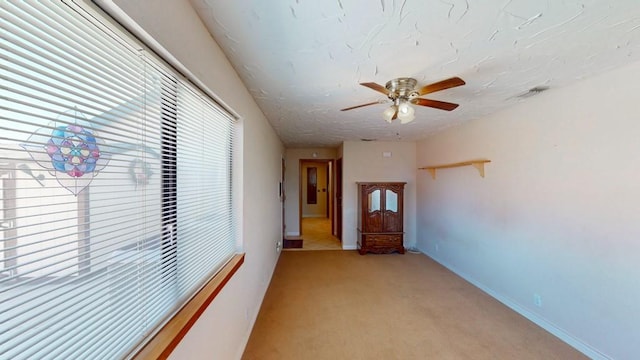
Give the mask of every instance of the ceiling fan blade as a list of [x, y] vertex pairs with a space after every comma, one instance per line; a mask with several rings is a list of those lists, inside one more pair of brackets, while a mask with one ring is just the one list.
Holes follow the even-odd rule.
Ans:
[[459, 86], [466, 84], [461, 78], [457, 77], [453, 77], [448, 79], [427, 85], [423, 87], [419, 90], [419, 96], [443, 90]]
[[367, 83], [360, 83], [360, 85], [367, 87], [371, 89], [382, 93], [386, 95], [387, 95], [389, 94], [389, 90], [385, 87], [379, 84], [373, 82], [369, 82]]
[[382, 103], [379, 101], [374, 101], [374, 102], [363, 104], [358, 105], [346, 108], [341, 109], [340, 111], [346, 111], [362, 107], [372, 105]]
[[459, 106], [458, 104], [428, 99], [417, 98], [412, 100], [411, 99], [411, 103], [418, 105], [430, 107], [439, 109], [449, 111], [453, 110]]

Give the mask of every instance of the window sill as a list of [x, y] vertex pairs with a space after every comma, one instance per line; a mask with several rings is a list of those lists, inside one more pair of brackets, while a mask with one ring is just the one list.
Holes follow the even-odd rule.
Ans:
[[194, 296], [150, 341], [132, 358], [136, 360], [166, 359], [175, 348], [229, 280], [244, 262], [244, 254], [237, 254], [203, 287], [201, 291]]

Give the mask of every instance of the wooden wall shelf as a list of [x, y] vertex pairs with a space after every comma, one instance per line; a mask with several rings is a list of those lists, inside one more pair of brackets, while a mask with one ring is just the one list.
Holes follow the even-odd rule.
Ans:
[[466, 166], [473, 166], [480, 172], [480, 176], [484, 178], [484, 164], [492, 161], [490, 160], [470, 160], [472, 161], [467, 161], [455, 163], [446, 164], [433, 166], [429, 166], [418, 168], [420, 169], [429, 171], [433, 179], [436, 179], [436, 170], [439, 169], [459, 167]]

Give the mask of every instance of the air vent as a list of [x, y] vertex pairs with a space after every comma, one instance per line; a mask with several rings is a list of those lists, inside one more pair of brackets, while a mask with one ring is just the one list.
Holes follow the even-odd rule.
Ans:
[[537, 86], [530, 89], [526, 92], [522, 94], [515, 96], [518, 98], [527, 98], [536, 95], [549, 89], [549, 87], [547, 86]]

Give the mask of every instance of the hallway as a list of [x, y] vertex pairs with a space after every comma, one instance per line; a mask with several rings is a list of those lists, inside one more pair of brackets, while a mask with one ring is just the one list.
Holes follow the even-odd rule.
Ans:
[[302, 231], [303, 247], [298, 249], [285, 249], [288, 250], [342, 250], [342, 246], [339, 239], [331, 235], [331, 223], [329, 218], [316, 218], [310, 217], [308, 218], [303, 218], [301, 223]]

